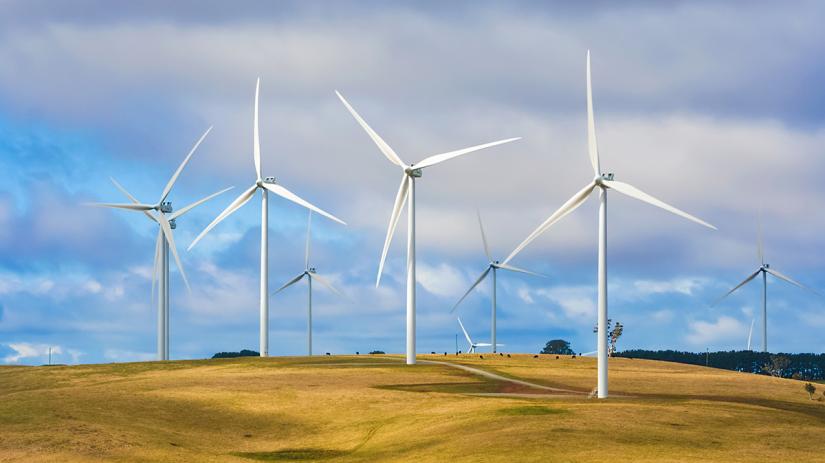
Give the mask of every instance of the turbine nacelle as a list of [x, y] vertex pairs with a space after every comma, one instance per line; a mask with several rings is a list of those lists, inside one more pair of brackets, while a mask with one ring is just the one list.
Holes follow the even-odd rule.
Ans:
[[172, 202], [171, 201], [161, 202], [160, 205], [156, 208], [161, 212], [167, 214], [173, 212]]
[[267, 176], [260, 180], [256, 181], [256, 185], [262, 188], [264, 184], [276, 184], [276, 180], [274, 176]]
[[415, 178], [419, 178], [422, 177], [423, 172], [421, 168], [415, 168], [412, 166], [409, 167], [404, 169], [405, 173], [411, 177]]
[[315, 274], [316, 272], [316, 268], [312, 267], [307, 269], [307, 272], [311, 274]]
[[602, 173], [601, 175], [594, 178], [594, 183], [599, 186], [604, 186], [603, 183], [605, 181], [613, 181], [614, 179], [614, 173], [610, 172], [611, 173]]

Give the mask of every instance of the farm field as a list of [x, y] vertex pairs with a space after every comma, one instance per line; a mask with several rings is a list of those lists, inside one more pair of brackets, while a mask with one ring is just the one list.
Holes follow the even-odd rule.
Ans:
[[610, 361], [611, 399], [602, 401], [588, 397], [596, 380], [595, 359], [528, 355], [494, 356], [484, 355], [421, 355], [419, 365], [404, 366], [402, 356], [382, 355], [254, 358], [44, 367], [0, 367], [0, 462], [116, 461], [121, 462], [175, 461], [222, 462], [288, 461], [364, 462], [376, 461], [489, 462], [497, 461], [574, 462], [621, 461], [825, 461], [821, 440], [825, 426], [825, 402], [810, 401], [802, 382], [664, 362], [617, 358]]

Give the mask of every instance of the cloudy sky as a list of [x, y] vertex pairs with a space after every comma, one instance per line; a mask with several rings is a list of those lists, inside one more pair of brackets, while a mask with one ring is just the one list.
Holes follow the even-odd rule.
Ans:
[[[524, 139], [429, 168], [417, 184], [419, 352], [453, 350], [458, 326], [449, 309], [486, 265], [474, 210], [481, 210], [493, 254], [505, 257], [528, 233], [592, 177], [585, 137], [585, 52], [592, 49], [596, 120], [603, 169], [718, 226], [717, 233], [623, 196], [611, 195], [609, 249], [610, 316], [626, 325], [620, 348], [744, 349], [753, 317], [758, 328], [760, 284], [753, 283], [713, 308], [710, 303], [757, 268], [756, 226], [762, 209], [767, 259], [775, 268], [816, 289], [824, 290], [825, 219], [818, 204], [825, 199], [825, 86], [823, 7], [813, 2], [593, 2], [574, 6], [541, 2], [296, 3], [193, 2], [80, 2], [0, 1], [0, 239], [0, 363], [43, 364], [49, 345], [60, 363], [146, 360], [154, 357], [156, 310], [150, 299], [155, 226], [138, 213], [83, 207], [82, 202], [124, 200], [108, 179], [114, 177], [144, 202], [154, 202], [176, 167], [206, 127], [214, 126], [169, 197], [177, 208], [228, 185], [237, 188], [180, 219], [175, 235], [193, 290], [188, 295], [174, 266], [171, 277], [171, 357], [202, 358], [221, 350], [258, 349], [259, 199], [222, 223], [189, 253], [189, 243], [254, 177], [251, 128], [255, 78], [261, 76], [262, 169], [294, 191], [349, 222], [346, 227], [318, 218], [313, 223], [313, 264], [346, 294], [345, 300], [317, 289], [314, 310], [316, 352], [403, 351], [405, 218], [400, 223], [380, 289], [373, 283], [399, 175], [333, 95], [338, 88], [407, 163], [453, 149], [517, 135]], [[579, 352], [595, 350], [596, 199], [592, 199], [523, 251], [512, 263], [546, 274], [547, 279], [500, 273], [498, 339], [512, 351], [536, 352], [549, 338], [567, 338]], [[824, 352], [825, 300], [779, 281], [769, 281], [769, 346], [771, 351]], [[270, 287], [274, 289], [302, 269], [306, 211], [275, 197], [270, 200]], [[297, 285], [271, 299], [271, 354], [303, 354], [305, 344], [306, 286]], [[476, 339], [489, 339], [489, 284], [483, 284], [458, 311]]]

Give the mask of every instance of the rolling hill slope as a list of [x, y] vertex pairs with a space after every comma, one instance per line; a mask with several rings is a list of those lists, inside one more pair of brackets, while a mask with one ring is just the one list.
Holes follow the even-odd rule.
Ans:
[[127, 462], [172, 461], [189, 462], [320, 461], [363, 462], [380, 461], [542, 461], [825, 461], [822, 444], [825, 427], [825, 402], [810, 401], [801, 382], [679, 364], [629, 359], [611, 359], [611, 398], [605, 401], [587, 398], [595, 382], [595, 359], [523, 355], [490, 357], [476, 355], [419, 357], [450, 364], [422, 362], [410, 368], [397, 356], [351, 356], [229, 359], [51, 367], [0, 367], [0, 462], [122, 461]]

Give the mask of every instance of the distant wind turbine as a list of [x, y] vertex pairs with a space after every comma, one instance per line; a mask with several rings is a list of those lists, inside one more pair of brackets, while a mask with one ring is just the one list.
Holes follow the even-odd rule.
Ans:
[[643, 192], [630, 184], [615, 181], [613, 173], [601, 173], [600, 162], [596, 138], [592, 99], [591, 80], [590, 53], [588, 49], [587, 56], [586, 82], [587, 88], [587, 134], [589, 158], [595, 175], [594, 179], [572, 197], [547, 219], [518, 246], [504, 262], [506, 263], [526, 246], [554, 224], [583, 204], [593, 191], [598, 190], [600, 202], [599, 215], [598, 266], [598, 326], [597, 333], [598, 361], [598, 398], [604, 398], [608, 396], [607, 370], [608, 366], [607, 327], [607, 264], [606, 255], [607, 233], [607, 191], [612, 190], [650, 204], [715, 230], [717, 228], [687, 213], [665, 203]]
[[[476, 353], [476, 348], [481, 347], [490, 347], [493, 345], [490, 343], [477, 343], [473, 342], [471, 338], [462, 323], [459, 316], [457, 318], [458, 322], [465, 337], [468, 343], [468, 353]], [[505, 344], [496, 344], [496, 346], [502, 346]]]
[[748, 336], [747, 347], [747, 351], [751, 351], [751, 346], [752, 336], [755, 319], [755, 317], [754, 317], [750, 326], [750, 328]]
[[305, 267], [304, 271], [280, 287], [274, 294], [278, 293], [290, 286], [298, 282], [306, 276], [308, 285], [308, 301], [307, 324], [307, 347], [308, 355], [312, 357], [312, 286], [313, 280], [316, 280], [334, 293], [343, 297], [343, 294], [339, 291], [325, 278], [321, 276], [316, 272], [316, 268], [310, 266], [311, 232], [311, 225], [312, 211], [310, 211], [308, 216], [307, 231], [305, 251]]
[[[761, 274], [762, 280], [762, 352], [767, 352], [767, 274], [770, 274], [779, 279], [818, 295], [823, 296], [820, 293], [792, 279], [786, 275], [774, 269], [765, 261], [763, 248], [761, 226], [761, 219], [760, 221], [758, 235], [757, 252], [760, 265], [757, 270], [746, 278], [740, 283], [711, 304], [716, 305], [728, 296]], [[750, 335], [749, 337], [749, 346], [750, 344]]]
[[387, 159], [402, 170], [402, 176], [391, 215], [376, 279], [376, 287], [379, 285], [387, 252], [404, 205], [408, 203], [407, 283], [406, 314], [406, 364], [416, 364], [415, 349], [415, 331], [416, 325], [415, 310], [416, 306], [415, 297], [416, 274], [415, 269], [415, 179], [421, 177], [423, 169], [440, 163], [450, 159], [483, 149], [517, 140], [521, 138], [511, 138], [430, 156], [415, 164], [406, 165], [399, 156], [361, 117], [340, 93], [336, 91], [338, 97], [351, 114], [370, 137]]
[[215, 226], [244, 205], [260, 190], [262, 195], [261, 212], [260, 298], [260, 356], [264, 357], [268, 356], [269, 313], [268, 302], [269, 293], [268, 288], [268, 191], [340, 223], [345, 224], [342, 220], [324, 211], [296, 195], [276, 181], [274, 176], [262, 178], [259, 129], [259, 100], [260, 78], [258, 78], [256, 84], [253, 119], [253, 157], [256, 174], [256, 179], [254, 184], [242, 193], [203, 230], [190, 245], [188, 249], [189, 251]]
[[486, 268], [477, 279], [452, 308], [450, 313], [454, 312], [465, 298], [486, 278], [488, 274], [492, 275], [492, 286], [491, 328], [491, 334], [492, 352], [496, 354], [496, 316], [497, 304], [496, 300], [497, 290], [497, 270], [500, 269], [537, 276], [543, 276], [543, 275], [509, 265], [495, 260], [491, 257], [481, 216], [479, 211], [477, 211], [478, 221], [485, 255], [488, 260], [488, 264]]
[[196, 150], [211, 130], [211, 126], [199, 139], [175, 172], [163, 190], [157, 204], [145, 204], [140, 202], [113, 178], [109, 178], [114, 186], [124, 194], [133, 203], [91, 203], [92, 206], [116, 208], [143, 212], [147, 218], [158, 224], [159, 228], [156, 241], [152, 280], [152, 296], [154, 296], [156, 281], [158, 286], [158, 305], [157, 354], [158, 360], [169, 360], [169, 250], [171, 249], [181, 276], [188, 290], [191, 290], [177, 251], [172, 230], [176, 228], [176, 219], [203, 203], [231, 189], [232, 187], [221, 190], [191, 204], [173, 213], [172, 203], [167, 198], [174, 184]]

